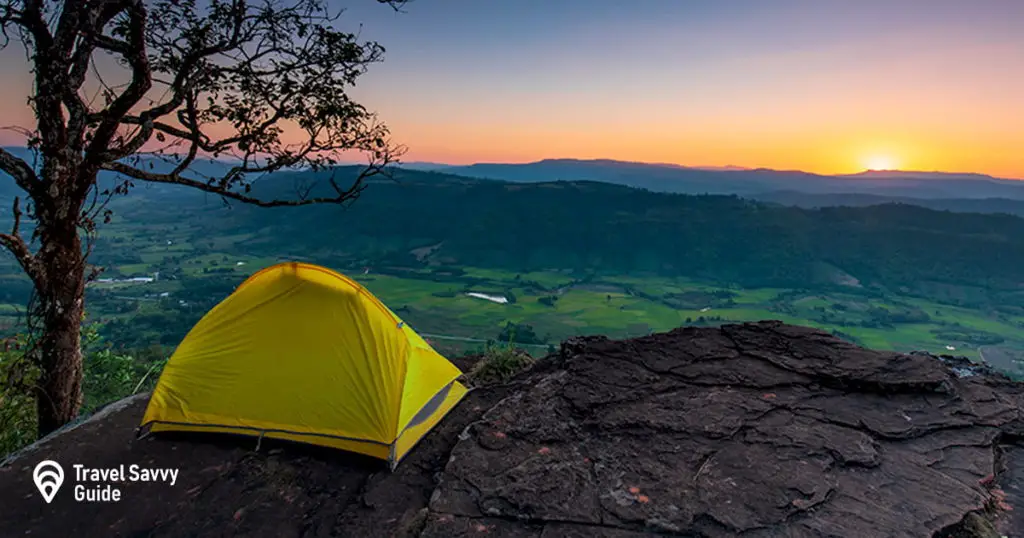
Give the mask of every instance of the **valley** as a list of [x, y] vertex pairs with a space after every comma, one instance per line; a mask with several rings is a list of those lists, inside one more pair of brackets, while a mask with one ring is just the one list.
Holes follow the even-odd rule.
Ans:
[[[1024, 219], [1004, 214], [953, 213], [900, 204], [806, 209], [755, 202], [732, 196], [696, 196], [659, 193], [595, 182], [514, 183], [404, 170], [395, 179], [376, 182], [352, 206], [262, 209], [223, 203], [215, 197], [162, 185], [144, 186], [111, 200], [112, 217], [91, 240], [93, 261], [104, 270], [87, 290], [87, 316], [105, 345], [135, 357], [166, 357], [198, 319], [255, 271], [281, 261], [307, 261], [335, 269], [359, 281], [449, 357], [513, 342], [536, 356], [548, 353], [569, 336], [597, 334], [623, 339], [676, 328], [768, 319], [821, 328], [864, 347], [905, 352], [918, 350], [987, 360], [1010, 374], [1024, 375], [1019, 352], [1024, 349], [1024, 291], [1018, 261], [1024, 260]], [[31, 286], [11, 258], [0, 256], [0, 332], [18, 333]], [[316, 173], [281, 174], [254, 189], [272, 195], [300, 184], [316, 185]]]
[[[605, 334], [615, 338], [633, 337], [687, 325], [708, 326], [731, 322], [771, 319], [826, 329], [847, 340], [875, 349], [963, 355], [979, 361], [984, 347], [988, 356], [1006, 356], [1010, 349], [1024, 349], [1024, 318], [992, 310], [951, 305], [906, 295], [859, 289], [745, 288], [681, 277], [563, 272], [559, 271], [523, 272], [477, 267], [408, 267], [371, 262], [367, 265], [331, 266], [363, 284], [444, 353], [455, 355], [482, 350], [488, 341], [500, 344], [511, 340], [536, 355], [543, 355], [572, 335]], [[111, 267], [112, 272], [135, 277], [116, 280], [102, 278], [88, 288], [89, 320], [99, 324], [100, 334], [115, 347], [134, 349], [157, 345], [168, 353], [199, 318], [252, 273], [286, 258], [245, 256], [231, 248], [192, 256], [189, 242], [168, 240], [162, 245], [137, 248], [143, 262]], [[18, 325], [22, 304], [4, 304], [0, 312], [9, 333]], [[1019, 361], [1006, 359], [998, 363], [1010, 371]], [[239, 238], [221, 238], [217, 242], [228, 244]], [[129, 246], [144, 241], [127, 237]], [[2, 277], [8, 281], [18, 278], [10, 273]]]

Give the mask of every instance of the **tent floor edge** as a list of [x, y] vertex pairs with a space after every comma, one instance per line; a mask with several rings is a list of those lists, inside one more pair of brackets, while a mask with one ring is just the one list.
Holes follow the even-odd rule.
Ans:
[[150, 424], [150, 430], [153, 434], [162, 432], [175, 433], [192, 432], [201, 433], [224, 434], [252, 439], [259, 438], [282, 440], [308, 445], [325, 447], [349, 453], [361, 454], [378, 460], [389, 461], [390, 445], [386, 442], [307, 432], [300, 432], [248, 426], [233, 426], [221, 424], [201, 423], [191, 423], [163, 420], [153, 420]]

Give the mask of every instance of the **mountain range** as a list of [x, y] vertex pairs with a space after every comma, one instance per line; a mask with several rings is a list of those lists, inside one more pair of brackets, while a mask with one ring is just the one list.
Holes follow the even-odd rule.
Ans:
[[[917, 200], [982, 200], [999, 198], [1024, 202], [1024, 181], [992, 177], [985, 174], [906, 171], [872, 171], [843, 175], [824, 175], [792, 170], [752, 169], [733, 166], [715, 167], [689, 167], [675, 164], [628, 162], [612, 160], [548, 159], [525, 164], [481, 163], [463, 166], [429, 162], [412, 162], [399, 165], [403, 169], [513, 182], [596, 181], [661, 192], [685, 194], [722, 194], [777, 201], [795, 198], [785, 196], [779, 193], [800, 193], [806, 195], [830, 195], [816, 200], [801, 199], [800, 204], [844, 205], [847, 198], [855, 205], [864, 205], [867, 195], [881, 197], [877, 202]], [[193, 169], [202, 174], [213, 175], [228, 168], [231, 163], [206, 159], [193, 164]], [[155, 157], [142, 157], [144, 166], [157, 171], [171, 166]], [[0, 181], [0, 197], [17, 192], [13, 183]], [[23, 158], [31, 156], [25, 147], [7, 147], [8, 151]], [[978, 211], [990, 212], [986, 204], [974, 203]]]
[[1000, 178], [979, 174], [903, 171], [871, 171], [847, 175], [822, 175], [799, 171], [784, 171], [768, 169], [714, 169], [605, 160], [550, 159], [527, 164], [492, 164], [486, 163], [444, 168], [446, 173], [480, 178], [519, 182], [531, 182], [560, 180], [575, 181], [579, 180], [607, 182], [655, 191], [689, 194], [732, 194], [752, 196], [778, 191], [793, 191], [814, 194], [866, 194], [923, 199], [960, 198], [969, 199], [1001, 198], [1024, 200], [1024, 181]]

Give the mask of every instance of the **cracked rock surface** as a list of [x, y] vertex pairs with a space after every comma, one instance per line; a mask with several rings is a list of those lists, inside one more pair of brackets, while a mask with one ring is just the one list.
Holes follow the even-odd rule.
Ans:
[[[763, 322], [714, 328], [688, 328], [620, 342], [597, 337], [576, 338], [510, 384], [476, 389], [390, 474], [377, 462], [338, 451], [266, 440], [258, 453], [253, 438], [165, 435], [135, 441], [133, 431], [144, 411], [145, 399], [136, 398], [91, 421], [51, 439], [0, 468], [0, 536], [79, 536], [422, 537], [625, 538], [658, 535], [701, 537], [961, 537], [1019, 536], [1024, 527], [1024, 386], [962, 359], [865, 351], [813, 329]], [[122, 483], [123, 502], [75, 503], [66, 484], [52, 504], [43, 503], [31, 482], [32, 467], [42, 458], [99, 468], [133, 464], [181, 470], [177, 485]], [[465, 372], [472, 360], [457, 359]]]
[[[471, 427], [455, 447], [432, 501], [424, 537], [475, 536], [482, 532], [511, 536], [636, 536], [651, 533], [708, 536], [926, 536], [951, 531], [968, 514], [1000, 500], [996, 475], [1006, 474], [1006, 455], [1020, 453], [1012, 444], [1022, 433], [1022, 386], [980, 370], [962, 378], [936, 357], [867, 351], [815, 330], [765, 322], [712, 329], [688, 328], [628, 341], [585, 338], [563, 344], [561, 364], [535, 374], [532, 386], [505, 399]], [[1001, 524], [1012, 527], [1012, 518], [1003, 515]]]

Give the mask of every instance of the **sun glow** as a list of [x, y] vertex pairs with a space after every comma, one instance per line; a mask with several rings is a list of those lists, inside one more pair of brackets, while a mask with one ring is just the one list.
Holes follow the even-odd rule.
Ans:
[[864, 165], [867, 170], [877, 171], [882, 170], [895, 170], [898, 168], [896, 162], [891, 156], [883, 155], [873, 155], [864, 160]]

